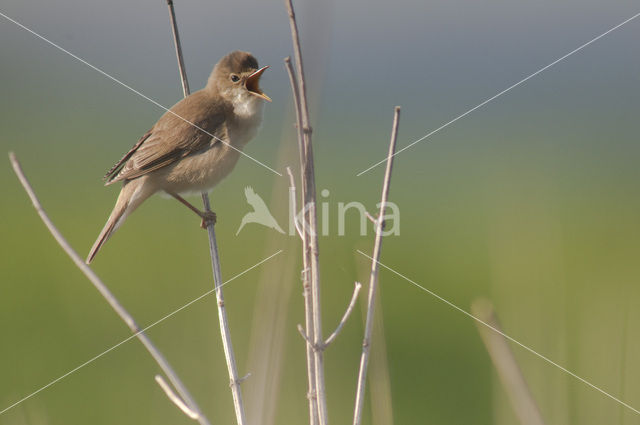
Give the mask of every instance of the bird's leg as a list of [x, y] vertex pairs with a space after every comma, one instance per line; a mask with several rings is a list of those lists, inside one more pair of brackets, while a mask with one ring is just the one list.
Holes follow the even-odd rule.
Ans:
[[186, 206], [191, 210], [201, 217], [202, 221], [201, 222], [201, 228], [206, 229], [209, 223], [215, 224], [217, 220], [217, 217], [215, 213], [211, 211], [201, 211], [179, 195], [171, 192], [166, 192], [172, 196]]

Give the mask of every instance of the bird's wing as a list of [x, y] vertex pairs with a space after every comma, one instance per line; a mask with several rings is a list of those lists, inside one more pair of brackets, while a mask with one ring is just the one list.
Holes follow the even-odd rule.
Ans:
[[220, 113], [212, 113], [214, 104], [209, 107], [203, 107], [205, 100], [201, 92], [197, 92], [172, 107], [171, 112], [165, 113], [149, 132], [142, 137], [138, 142], [107, 174], [107, 185], [118, 181], [134, 179], [171, 164], [189, 155], [210, 147], [214, 144], [228, 139], [223, 110], [219, 109]]
[[152, 133], [149, 129], [139, 140], [112, 168], [108, 170], [103, 179], [109, 183], [116, 176], [117, 176], [124, 165], [130, 158], [140, 147], [145, 140], [147, 140]]

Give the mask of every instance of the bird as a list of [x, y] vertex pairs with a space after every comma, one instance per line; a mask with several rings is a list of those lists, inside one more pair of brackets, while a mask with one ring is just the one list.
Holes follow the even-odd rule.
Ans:
[[281, 233], [285, 233], [278, 224], [274, 217], [273, 217], [263, 199], [254, 191], [252, 187], [249, 186], [245, 188], [245, 196], [248, 204], [252, 206], [254, 211], [248, 213], [242, 218], [241, 223], [236, 233], [236, 237], [244, 226], [249, 223], [257, 223], [276, 230]]
[[182, 198], [182, 194], [209, 191], [232, 171], [238, 160], [244, 147], [256, 134], [261, 123], [264, 101], [272, 102], [259, 86], [260, 77], [269, 66], [259, 67], [257, 59], [250, 52], [234, 51], [220, 59], [213, 69], [204, 88], [187, 96], [170, 108], [104, 176], [106, 186], [122, 181], [122, 187], [114, 207], [107, 221], [87, 256], [86, 263], [90, 264], [103, 245], [123, 223], [130, 214], [152, 195], [158, 192], [165, 192], [185, 205], [202, 218], [201, 228], [216, 221], [215, 213], [201, 211]]

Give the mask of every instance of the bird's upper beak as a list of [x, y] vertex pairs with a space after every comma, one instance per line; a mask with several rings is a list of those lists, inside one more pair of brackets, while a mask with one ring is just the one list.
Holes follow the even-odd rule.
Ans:
[[259, 86], [259, 80], [262, 74], [270, 66], [264, 66], [248, 76], [245, 82], [245, 86], [250, 93], [255, 95], [267, 101], [272, 102], [271, 98], [264, 93], [262, 91]]

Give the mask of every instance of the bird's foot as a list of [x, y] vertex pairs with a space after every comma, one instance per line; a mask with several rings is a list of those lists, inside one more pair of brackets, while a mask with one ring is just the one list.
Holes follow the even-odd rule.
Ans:
[[202, 228], [206, 230], [209, 224], [215, 225], [217, 221], [217, 217], [215, 212], [209, 211], [203, 211], [205, 212], [201, 212], [201, 216], [202, 220], [200, 226]]

